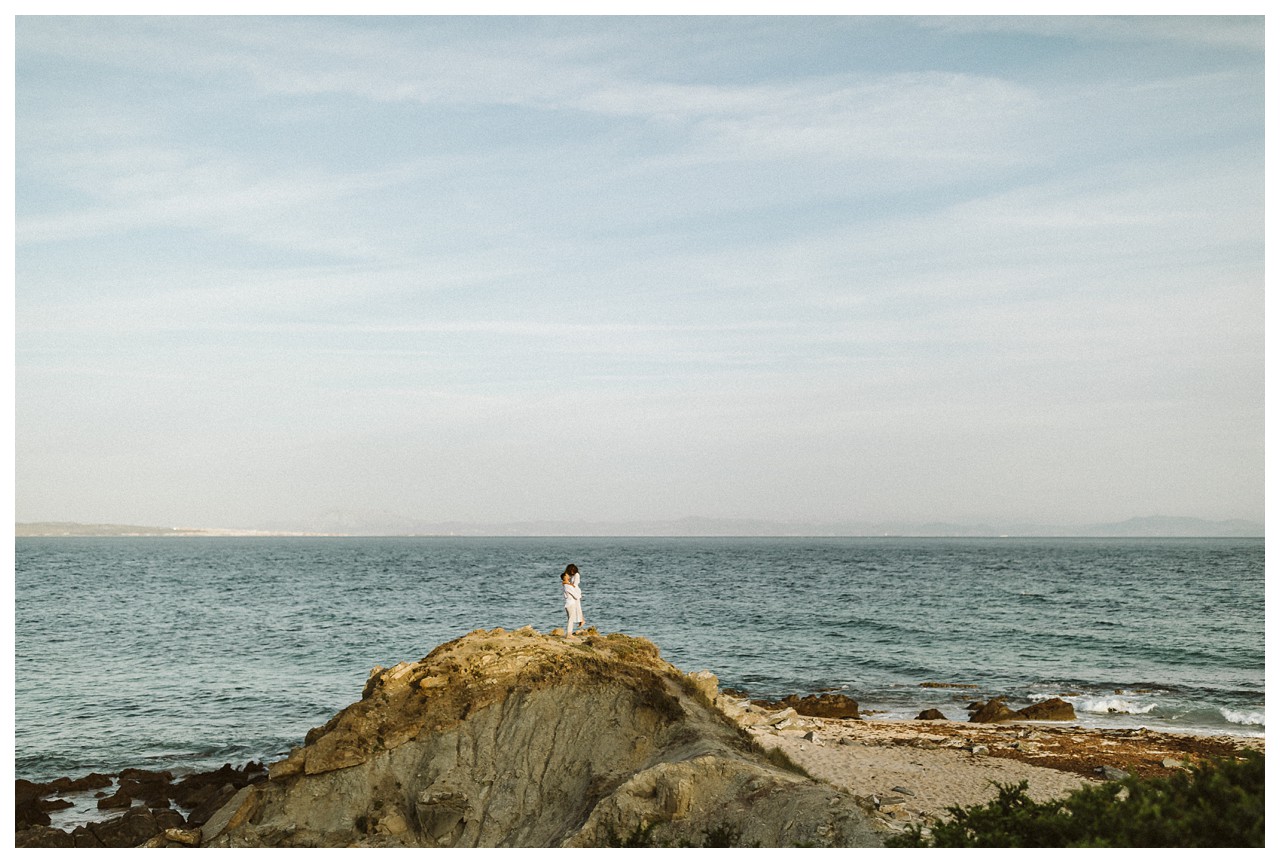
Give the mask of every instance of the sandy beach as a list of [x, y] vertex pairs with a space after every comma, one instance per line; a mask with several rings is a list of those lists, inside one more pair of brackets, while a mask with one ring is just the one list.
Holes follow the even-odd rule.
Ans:
[[1103, 781], [1102, 767], [1144, 777], [1168, 776], [1206, 758], [1230, 756], [1245, 748], [1264, 751], [1265, 739], [1165, 734], [1148, 730], [1101, 730], [1060, 723], [1026, 723], [991, 725], [961, 722], [822, 719], [800, 716], [781, 728], [753, 725], [747, 730], [765, 748], [778, 748], [814, 777], [869, 802], [887, 829], [900, 830], [946, 818], [949, 805], [967, 807], [996, 798], [998, 785], [1027, 781], [1029, 796], [1040, 801], [1064, 797], [1083, 785]]

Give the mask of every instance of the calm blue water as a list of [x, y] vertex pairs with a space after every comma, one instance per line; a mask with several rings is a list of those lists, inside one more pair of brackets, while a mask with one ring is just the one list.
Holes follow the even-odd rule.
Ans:
[[534, 626], [545, 633], [562, 622], [558, 574], [570, 560], [582, 568], [587, 623], [651, 639], [682, 670], [711, 669], [728, 685], [767, 697], [839, 687], [869, 709], [907, 718], [931, 706], [958, 720], [976, 691], [923, 689], [920, 682], [973, 683], [979, 695], [1008, 694], [1012, 702], [1066, 694], [1083, 722], [1259, 736], [1264, 730], [1264, 545], [1262, 540], [867, 539], [19, 538], [16, 543], [16, 776], [38, 780], [135, 767], [165, 767], [178, 773], [282, 755], [335, 712], [358, 698], [370, 667], [421, 658], [439, 644], [477, 628]]

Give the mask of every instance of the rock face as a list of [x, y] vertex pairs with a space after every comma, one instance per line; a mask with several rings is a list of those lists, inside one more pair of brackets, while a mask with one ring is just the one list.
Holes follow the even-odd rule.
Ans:
[[589, 629], [581, 641], [545, 636], [527, 628], [514, 632], [480, 630], [443, 645], [420, 661], [372, 671], [362, 698], [307, 735], [303, 746], [269, 768], [270, 781], [241, 789], [202, 826], [203, 847], [367, 846], [450, 847], [563, 847], [645, 845], [879, 846], [880, 840], [861, 809], [806, 776], [771, 763], [745, 733], [718, 710], [714, 675], [685, 675], [662, 659], [652, 642], [617, 634], [602, 636]]
[[935, 708], [931, 708], [920, 712], [916, 717], [917, 720], [924, 720], [931, 721], [946, 720], [946, 716], [939, 710]]

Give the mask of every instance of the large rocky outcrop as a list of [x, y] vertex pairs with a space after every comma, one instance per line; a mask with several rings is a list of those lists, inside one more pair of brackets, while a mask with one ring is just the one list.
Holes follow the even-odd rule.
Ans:
[[716, 679], [706, 672], [687, 676], [663, 660], [651, 642], [618, 634], [566, 639], [525, 630], [477, 631], [439, 647], [421, 661], [373, 671], [360, 699], [308, 734], [304, 745], [270, 767], [270, 781], [241, 789], [203, 825], [202, 845], [215, 847], [383, 845], [421, 847], [559, 847], [646, 844], [650, 845], [873, 846], [881, 842], [853, 799], [767, 758], [750, 737], [716, 708]]

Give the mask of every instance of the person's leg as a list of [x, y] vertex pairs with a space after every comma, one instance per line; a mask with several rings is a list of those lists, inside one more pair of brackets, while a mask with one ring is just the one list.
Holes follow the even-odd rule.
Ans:
[[571, 606], [566, 606], [567, 623], [566, 626], [566, 635], [572, 635], [575, 619], [574, 608]]

